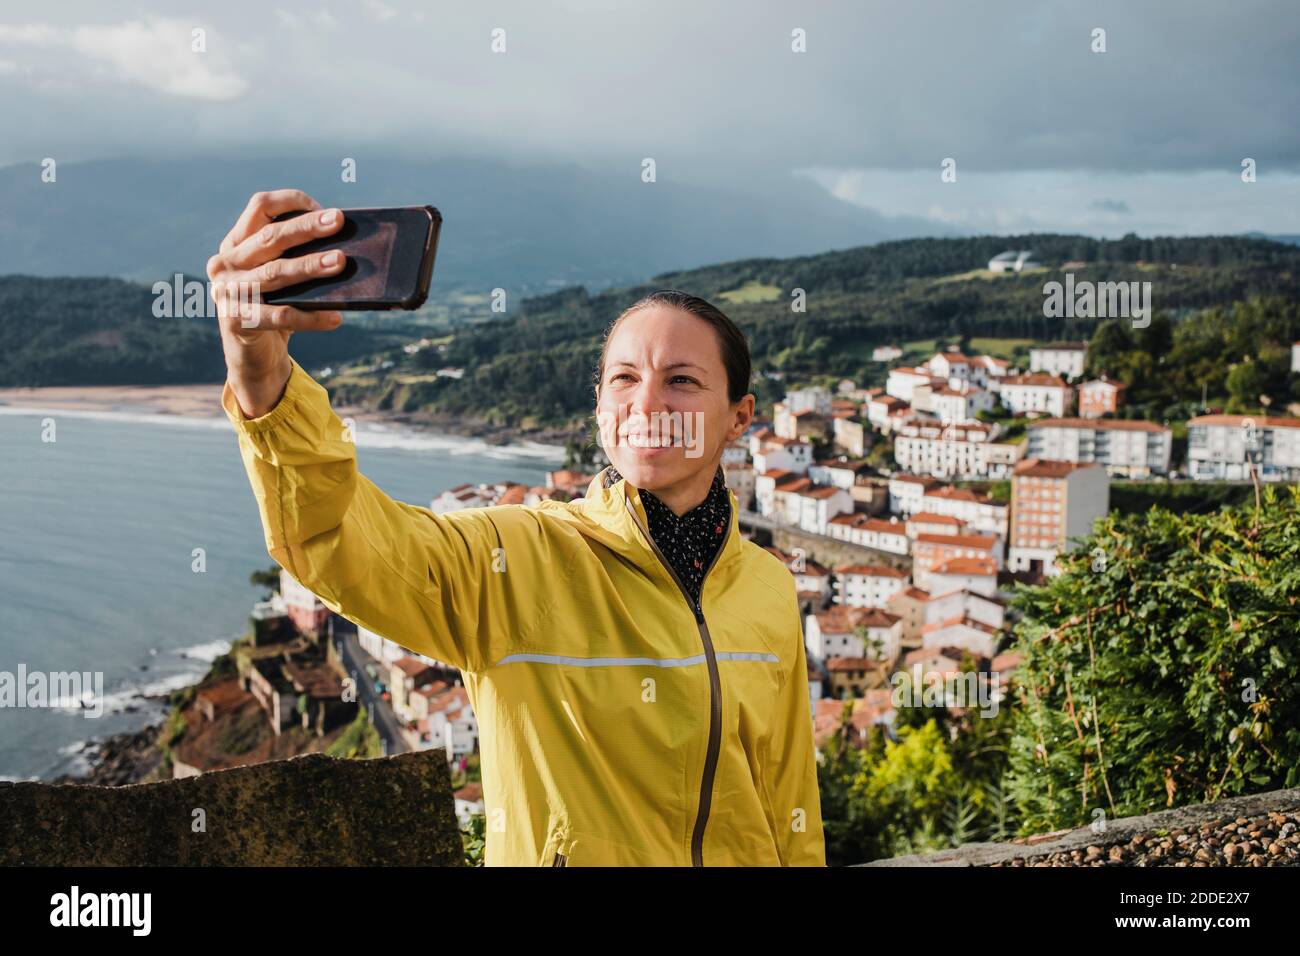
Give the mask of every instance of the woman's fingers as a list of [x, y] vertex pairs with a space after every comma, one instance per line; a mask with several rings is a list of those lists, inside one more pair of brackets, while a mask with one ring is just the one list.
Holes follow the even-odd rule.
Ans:
[[287, 250], [316, 238], [330, 235], [342, 228], [344, 217], [339, 209], [327, 209], [308, 213], [280, 222], [267, 224], [237, 244], [231, 250], [218, 254], [230, 269], [248, 271], [279, 257]]
[[346, 262], [346, 255], [334, 250], [290, 258], [280, 258], [271, 260], [240, 276], [240, 281], [252, 283], [254, 299], [264, 292], [275, 291], [316, 277], [336, 274], [342, 270]]
[[236, 332], [285, 331], [328, 331], [338, 327], [342, 321], [342, 314], [336, 311], [305, 311], [282, 305], [273, 305], [257, 301], [238, 303], [230, 317]]
[[221, 243], [219, 251], [225, 254], [283, 213], [301, 210], [313, 211], [321, 209], [319, 202], [299, 189], [281, 189], [255, 193], [250, 199], [245, 209], [230, 232]]

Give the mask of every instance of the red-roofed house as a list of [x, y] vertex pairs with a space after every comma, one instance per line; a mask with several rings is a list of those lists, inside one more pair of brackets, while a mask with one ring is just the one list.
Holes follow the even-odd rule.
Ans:
[[825, 610], [808, 615], [805, 621], [805, 646], [815, 661], [828, 663], [832, 657], [861, 658], [868, 657], [886, 663], [896, 657], [901, 648], [901, 629], [899, 617], [878, 608], [854, 608], [836, 604]]
[[885, 608], [889, 597], [909, 584], [909, 575], [904, 571], [880, 565], [848, 564], [835, 567], [836, 583], [835, 602], [851, 607]]

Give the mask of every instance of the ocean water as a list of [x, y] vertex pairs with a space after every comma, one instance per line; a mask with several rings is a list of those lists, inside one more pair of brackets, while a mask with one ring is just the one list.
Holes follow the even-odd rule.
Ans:
[[[74, 699], [56, 707], [0, 707], [0, 779], [40, 779], [85, 771], [87, 742], [160, 720], [162, 708], [140, 698], [193, 683], [247, 626], [250, 608], [265, 592], [249, 583], [250, 572], [272, 567], [232, 426], [225, 418], [189, 419], [151, 414], [43, 412], [0, 406], [0, 672], [103, 672], [103, 716], [88, 718]], [[394, 498], [423, 506], [444, 489], [463, 482], [510, 480], [538, 484], [563, 458], [554, 447], [529, 445], [501, 449], [470, 440], [430, 436], [399, 427], [359, 423], [356, 431], [360, 469]], [[56, 441], [42, 442], [42, 420], [49, 414], [55, 419]], [[197, 548], [203, 549], [207, 570], [192, 569]]]

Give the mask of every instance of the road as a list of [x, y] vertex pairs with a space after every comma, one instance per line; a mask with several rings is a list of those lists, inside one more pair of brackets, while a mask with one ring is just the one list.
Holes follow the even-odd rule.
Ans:
[[339, 657], [349, 675], [353, 678], [358, 690], [358, 700], [367, 708], [372, 723], [382, 740], [385, 756], [407, 752], [411, 749], [402, 735], [399, 721], [389, 704], [375, 691], [373, 681], [365, 671], [365, 664], [373, 662], [369, 655], [360, 647], [355, 628], [349, 623], [334, 616], [331, 625], [332, 639]]

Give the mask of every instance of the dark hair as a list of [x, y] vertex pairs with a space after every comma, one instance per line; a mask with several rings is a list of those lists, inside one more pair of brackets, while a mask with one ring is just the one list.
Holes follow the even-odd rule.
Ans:
[[620, 314], [605, 331], [593, 383], [598, 394], [603, 377], [609, 340], [620, 322], [629, 315], [648, 307], [658, 305], [682, 310], [707, 322], [717, 335], [728, 382], [728, 399], [733, 404], [739, 401], [749, 392], [751, 373], [751, 359], [747, 339], [737, 326], [721, 310], [702, 298], [676, 290], [659, 290], [639, 299]]

